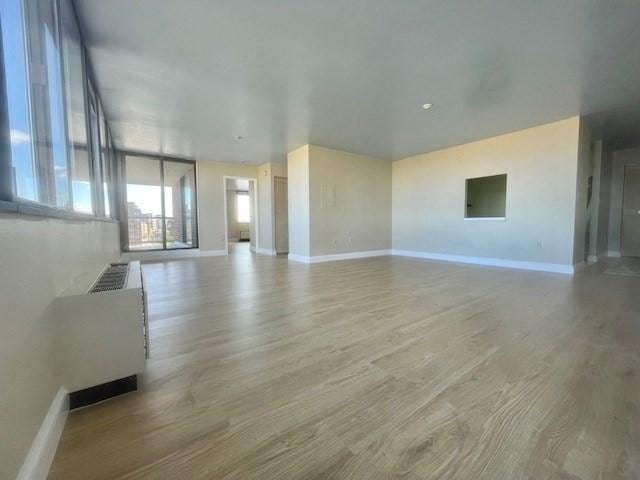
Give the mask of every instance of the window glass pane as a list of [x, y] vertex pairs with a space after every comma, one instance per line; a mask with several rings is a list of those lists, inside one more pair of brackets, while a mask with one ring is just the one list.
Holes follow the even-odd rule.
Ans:
[[131, 155], [127, 155], [125, 160], [126, 164], [126, 193], [128, 221], [129, 250], [163, 249], [161, 183], [161, 177], [160, 162], [156, 159]]
[[237, 193], [237, 219], [238, 223], [250, 223], [250, 201], [248, 193]]
[[107, 144], [108, 130], [102, 106], [100, 105], [99, 111], [100, 115], [100, 153], [103, 189], [104, 211], [106, 217], [111, 217], [111, 204], [110, 187], [112, 182], [110, 159]]
[[62, 208], [69, 208], [69, 190], [67, 160], [66, 139], [62, 83], [59, 45], [58, 47], [54, 10], [50, 9], [51, 15], [45, 16], [43, 23], [47, 73], [47, 87], [49, 103], [49, 129], [51, 153], [53, 161], [53, 180], [55, 188], [55, 205]]
[[100, 153], [99, 130], [99, 124], [98, 109], [91, 82], [88, 83], [89, 97], [89, 131], [90, 135], [88, 139], [90, 143], [90, 163], [93, 176], [93, 184], [95, 187], [95, 197], [96, 213], [100, 214], [101, 195], [103, 189], [99, 187], [103, 184], [102, 179]]
[[192, 247], [196, 244], [195, 219], [195, 168], [193, 163], [180, 162], [164, 160], [165, 204], [166, 226], [166, 248], [187, 248]]
[[90, 173], [90, 158], [88, 153], [86, 121], [86, 106], [84, 90], [84, 68], [81, 38], [73, 8], [69, 0], [61, 0], [60, 5], [60, 11], [65, 82], [68, 142], [70, 158], [74, 210], [85, 213], [93, 213], [92, 198], [92, 187]]
[[32, 134], [29, 101], [29, 86], [27, 74], [27, 52], [24, 27], [24, 14], [21, 0], [0, 0], [0, 15], [2, 22], [2, 31], [4, 50], [4, 64], [8, 102], [11, 154], [14, 173], [15, 190], [18, 197], [35, 201], [38, 200], [37, 180], [32, 145]]

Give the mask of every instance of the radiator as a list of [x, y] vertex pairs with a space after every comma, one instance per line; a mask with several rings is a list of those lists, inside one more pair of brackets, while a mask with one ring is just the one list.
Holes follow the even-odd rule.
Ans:
[[74, 286], [54, 301], [56, 345], [63, 385], [71, 392], [82, 390], [140, 374], [144, 369], [149, 352], [149, 343], [146, 293], [144, 289], [141, 267], [139, 261], [122, 264], [109, 264], [89, 287]]

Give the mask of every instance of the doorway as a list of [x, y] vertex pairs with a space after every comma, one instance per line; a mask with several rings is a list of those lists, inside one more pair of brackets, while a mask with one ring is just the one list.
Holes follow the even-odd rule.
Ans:
[[635, 166], [626, 165], [624, 171], [623, 204], [621, 234], [621, 252], [622, 256], [633, 257], [640, 257], [640, 166]]
[[255, 253], [258, 242], [257, 187], [257, 179], [242, 177], [230, 177], [224, 176], [225, 242], [227, 254], [247, 254]]

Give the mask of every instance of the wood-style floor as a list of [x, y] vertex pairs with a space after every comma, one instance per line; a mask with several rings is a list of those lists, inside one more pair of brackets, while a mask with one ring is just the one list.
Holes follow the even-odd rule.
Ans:
[[150, 297], [152, 351], [141, 391], [70, 414], [49, 478], [68, 480], [132, 479], [287, 479], [317, 479], [605, 480], [640, 479], [640, 276], [602, 274], [607, 265], [597, 264], [576, 277], [389, 257], [307, 265], [265, 256], [236, 255], [144, 265]]

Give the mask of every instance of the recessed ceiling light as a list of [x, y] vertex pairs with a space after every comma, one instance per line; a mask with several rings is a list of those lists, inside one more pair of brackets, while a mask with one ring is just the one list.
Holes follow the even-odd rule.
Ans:
[[422, 105], [422, 109], [427, 110], [431, 109], [433, 105], [430, 103], [426, 103]]

